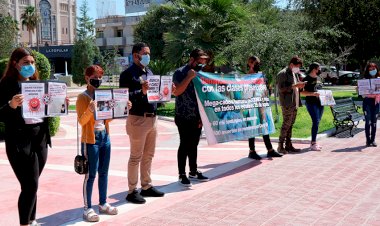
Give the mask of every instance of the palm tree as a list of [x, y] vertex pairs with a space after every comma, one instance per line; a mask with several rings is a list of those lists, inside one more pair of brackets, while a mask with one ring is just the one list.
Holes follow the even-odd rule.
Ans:
[[33, 34], [35, 29], [36, 29], [40, 19], [36, 11], [35, 7], [31, 6], [27, 6], [25, 9], [24, 13], [21, 14], [22, 27], [26, 26], [27, 30], [29, 33], [29, 45], [32, 46], [32, 32]]
[[221, 50], [231, 42], [233, 37], [240, 33], [242, 25], [249, 15], [242, 1], [230, 0], [178, 0], [173, 3], [172, 10], [176, 11], [174, 19], [176, 23], [167, 33], [164, 33], [164, 40], [166, 45], [164, 51], [166, 58], [172, 62], [178, 62], [182, 57], [187, 56], [192, 49], [197, 48], [201, 48], [207, 52], [213, 57], [214, 56], [215, 63], [220, 65], [226, 63], [229, 59], [222, 58], [219, 54]]

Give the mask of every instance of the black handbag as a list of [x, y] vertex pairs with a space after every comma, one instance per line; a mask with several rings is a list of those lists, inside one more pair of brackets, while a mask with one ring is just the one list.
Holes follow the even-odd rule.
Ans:
[[80, 155], [79, 148], [79, 132], [78, 121], [77, 123], [77, 154], [75, 158], [74, 159], [74, 169], [76, 173], [81, 174], [87, 174], [88, 172], [88, 161], [86, 157], [82, 155]]
[[86, 157], [78, 154], [75, 158], [74, 161], [74, 168], [76, 173], [81, 174], [87, 174], [88, 172], [88, 162]]

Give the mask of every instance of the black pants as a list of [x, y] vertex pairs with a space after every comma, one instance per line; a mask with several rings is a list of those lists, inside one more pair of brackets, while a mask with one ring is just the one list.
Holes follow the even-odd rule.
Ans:
[[8, 134], [6, 134], [6, 152], [11, 166], [21, 186], [21, 192], [19, 196], [18, 203], [19, 216], [20, 224], [25, 225], [36, 219], [36, 212], [37, 194], [39, 177], [46, 163], [47, 157], [47, 132], [41, 124], [35, 124], [33, 125], [26, 125], [23, 129], [19, 129]]
[[188, 121], [181, 119], [176, 118], [175, 121], [176, 125], [177, 125], [180, 137], [180, 143], [177, 155], [178, 165], [179, 174], [186, 174], [186, 161], [188, 157], [189, 163], [190, 172], [197, 172], [197, 147], [199, 143], [202, 127], [199, 126], [199, 122], [196, 120], [192, 121]]
[[[273, 149], [270, 139], [270, 136], [268, 135], [264, 135], [262, 136], [267, 150], [269, 151], [269, 150]], [[250, 150], [256, 151], [255, 148], [255, 137], [251, 137], [253, 138], [249, 138], [249, 146]]]

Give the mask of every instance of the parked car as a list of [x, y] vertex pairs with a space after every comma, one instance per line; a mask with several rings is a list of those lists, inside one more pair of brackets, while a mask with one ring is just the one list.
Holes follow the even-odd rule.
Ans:
[[357, 83], [357, 81], [360, 77], [360, 73], [356, 72], [349, 72], [345, 73], [339, 73], [340, 75], [338, 80], [338, 84], [343, 85], [356, 85]]

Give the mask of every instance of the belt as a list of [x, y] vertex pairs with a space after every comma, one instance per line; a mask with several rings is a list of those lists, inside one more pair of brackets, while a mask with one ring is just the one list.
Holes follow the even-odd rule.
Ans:
[[145, 117], [154, 117], [157, 115], [154, 113], [150, 113], [144, 112], [146, 113], [130, 113], [130, 115], [140, 116]]

